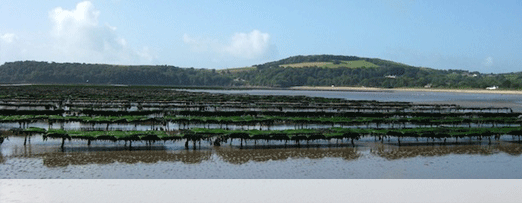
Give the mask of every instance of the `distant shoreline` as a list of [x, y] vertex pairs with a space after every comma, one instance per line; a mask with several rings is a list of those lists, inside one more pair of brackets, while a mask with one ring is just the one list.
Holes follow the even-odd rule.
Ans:
[[135, 85], [113, 84], [30, 84], [0, 84], [0, 87], [11, 87], [34, 86], [61, 86], [65, 87], [69, 86], [104, 87], [102, 86], [113, 87], [146, 87], [157, 88], [180, 89], [205, 89], [228, 90], [298, 90], [321, 91], [342, 91], [365, 92], [437, 92], [458, 93], [481, 94], [505, 94], [520, 95], [522, 94], [522, 90], [506, 90], [498, 89], [494, 90], [478, 89], [450, 89], [428, 88], [386, 88], [364, 87], [330, 86], [305, 86], [281, 87], [253, 86], [237, 86], [233, 87], [221, 86], [179, 86], [157, 85]]
[[408, 92], [438, 92], [459, 93], [482, 94], [522, 94], [522, 91], [516, 90], [496, 90], [474, 89], [448, 89], [426, 88], [385, 88], [363, 87], [341, 87], [333, 86], [335, 87], [321, 86], [314, 86], [316, 87], [308, 86], [295, 86], [287, 89], [294, 90], [310, 90], [333, 91], [348, 91], [371, 92], [391, 92], [395, 91]]

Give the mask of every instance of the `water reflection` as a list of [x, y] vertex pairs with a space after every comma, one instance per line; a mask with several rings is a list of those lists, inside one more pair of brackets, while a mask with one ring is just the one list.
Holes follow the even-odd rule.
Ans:
[[382, 157], [388, 160], [394, 160], [398, 159], [411, 158], [420, 156], [424, 157], [443, 156], [452, 154], [459, 155], [484, 155], [484, 156], [496, 154], [502, 152], [512, 155], [518, 156], [518, 155], [522, 154], [522, 146], [518, 144], [504, 143], [505, 144], [489, 145], [471, 144], [432, 146], [417, 146], [395, 147], [385, 146], [383, 145], [376, 148], [376, 150], [372, 150], [372, 154]]
[[89, 152], [49, 152], [33, 154], [27, 151], [19, 151], [12, 157], [23, 158], [42, 158], [44, 166], [51, 167], [64, 167], [70, 165], [105, 164], [120, 163], [132, 164], [139, 163], [149, 163], [151, 164], [160, 162], [181, 162], [185, 164], [198, 164], [211, 159], [212, 154], [216, 154], [225, 162], [233, 164], [244, 164], [251, 161], [260, 162], [294, 159], [301, 159], [305, 158], [312, 159], [320, 159], [329, 157], [334, 158], [341, 158], [348, 161], [357, 159], [362, 155], [354, 148], [312, 148], [272, 149], [247, 149], [225, 148], [215, 148], [215, 150], [162, 150], [162, 147], [147, 147], [147, 150], [141, 150], [138, 146], [137, 150], [131, 151], [124, 149], [121, 150], [114, 148], [102, 150], [93, 150]]
[[173, 153], [173, 152], [158, 150], [147, 151], [143, 150], [144, 151], [114, 151], [106, 152], [102, 151], [98, 152], [82, 153], [54, 153], [44, 154], [40, 156], [43, 160], [43, 164], [48, 167], [62, 167], [70, 165], [104, 164], [121, 163], [131, 164], [142, 163], [152, 164], [160, 162], [181, 162], [185, 164], [197, 164], [210, 159], [211, 155], [211, 151], [184, 151]]
[[[362, 142], [354, 147], [348, 144], [341, 143], [337, 144], [319, 143], [307, 145], [303, 144], [300, 148], [296, 145], [246, 145], [241, 149], [235, 145], [229, 146], [214, 147], [204, 144], [205, 147], [199, 147], [195, 149], [185, 149], [182, 142], [169, 142], [150, 145], [138, 144], [130, 148], [124, 145], [111, 143], [97, 142], [91, 146], [85, 146], [85, 142], [70, 142], [64, 153], [57, 145], [58, 141], [46, 141], [34, 140], [32, 144], [23, 146], [23, 137], [15, 137], [0, 150], [0, 164], [6, 163], [11, 159], [41, 159], [44, 167], [65, 167], [71, 165], [81, 165], [96, 164], [105, 165], [118, 163], [129, 164], [143, 163], [152, 164], [160, 162], [180, 162], [184, 164], [198, 164], [208, 161], [214, 161], [236, 165], [241, 165], [251, 162], [264, 163], [262, 162], [307, 159], [340, 158], [345, 161], [355, 161], [364, 156], [381, 157], [390, 160], [404, 159], [418, 157], [431, 157], [451, 155], [478, 155], [485, 156], [503, 153], [519, 157], [522, 153], [522, 144], [515, 142], [500, 141], [491, 145], [482, 143], [464, 142], [457, 145], [422, 145], [400, 146], [389, 144], [382, 144], [378, 142]], [[369, 154], [365, 153], [370, 150]]]
[[515, 156], [520, 156], [522, 153], [522, 145], [518, 142], [519, 143], [514, 143], [510, 144], [503, 146], [505, 145], [499, 145], [498, 148], [501, 151], [508, 154]]
[[115, 145], [111, 142], [95, 142], [94, 146], [85, 146], [85, 143], [78, 141], [72, 141], [67, 144], [73, 147], [68, 147], [64, 152], [55, 144], [60, 141], [52, 140], [45, 141], [40, 140], [36, 140], [32, 143], [25, 146], [21, 145], [23, 138], [19, 137], [13, 137], [13, 142], [5, 146], [7, 150], [7, 156], [4, 158], [31, 158], [42, 159], [44, 165], [48, 167], [61, 167], [71, 165], [102, 164], [123, 163], [129, 164], [142, 163], [156, 163], [161, 161], [166, 162], [181, 162], [187, 164], [196, 164], [210, 159], [211, 151], [207, 150], [182, 150], [183, 146], [174, 146], [158, 144], [150, 146], [144, 145], [136, 145], [131, 148], [123, 145]]
[[236, 164], [244, 164], [250, 161], [258, 162], [262, 162], [292, 159], [300, 159], [304, 158], [313, 159], [320, 159], [329, 157], [334, 158], [341, 158], [348, 161], [357, 159], [361, 156], [359, 152], [354, 148], [298, 148], [276, 149], [245, 149], [241, 150], [233, 149], [219, 148], [214, 152], [225, 161], [229, 163]]

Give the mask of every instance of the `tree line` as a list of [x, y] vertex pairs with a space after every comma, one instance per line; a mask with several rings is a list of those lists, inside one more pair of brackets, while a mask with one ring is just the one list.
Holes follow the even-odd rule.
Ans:
[[[251, 85], [278, 87], [303, 86], [359, 86], [389, 88], [406, 87], [454, 88], [484, 88], [492, 86], [498, 86], [503, 89], [518, 89], [522, 88], [522, 72], [497, 74], [483, 74], [476, 71], [472, 72], [465, 70], [440, 70], [427, 68], [415, 67], [400, 63], [374, 58], [364, 58], [353, 56], [323, 55], [315, 55], [311, 56], [296, 56], [273, 62], [257, 65], [257, 69], [252, 71], [239, 72], [238, 77], [243, 79]], [[292, 68], [280, 67], [280, 65], [287, 64], [307, 62], [322, 62], [353, 61], [356, 60], [364, 60], [380, 67], [365, 67], [355, 68], [345, 67], [335, 68], [311, 67]]]
[[[323, 55], [314, 55], [312, 56], [295, 56], [277, 61], [256, 65], [254, 69], [242, 71], [218, 71], [211, 69], [182, 68], [174, 66], [128, 66], [103, 64], [63, 63], [28, 61], [9, 62], [0, 66], [0, 83], [66, 84], [110, 84], [143, 85], [201, 86], [254, 86], [277, 87], [306, 86], [359, 86], [389, 88], [404, 87], [459, 88], [485, 88], [491, 86], [498, 86], [502, 89], [522, 89], [522, 72], [497, 74], [486, 74], [461, 70], [439, 70], [427, 68], [415, 67], [386, 60], [351, 56]], [[298, 68], [280, 67], [280, 65], [307, 62], [324, 62], [349, 61], [364, 60], [379, 66], [354, 68], [344, 67], [335, 68], [313, 67], [302, 67]]]
[[101, 64], [69, 63], [54, 63], [30, 61], [4, 63], [0, 68], [0, 79], [1, 83], [25, 83], [48, 84], [82, 84], [86, 83], [95, 84], [114, 84], [137, 85], [182, 85], [205, 86], [227, 86], [234, 85], [233, 78], [229, 75], [221, 74], [212, 69], [205, 69], [183, 68], [172, 66], [125, 66]]

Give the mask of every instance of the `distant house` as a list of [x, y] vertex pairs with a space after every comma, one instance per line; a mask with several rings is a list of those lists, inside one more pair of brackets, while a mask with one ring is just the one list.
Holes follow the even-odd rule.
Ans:
[[387, 78], [395, 79], [397, 77], [394, 75], [388, 75], [384, 77]]
[[488, 87], [485, 89], [490, 90], [495, 90], [499, 88], [498, 86], [490, 86], [492, 87]]

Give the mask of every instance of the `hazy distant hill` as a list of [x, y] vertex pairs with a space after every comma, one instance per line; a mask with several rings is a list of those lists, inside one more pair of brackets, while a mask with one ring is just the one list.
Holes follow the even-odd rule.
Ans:
[[396, 87], [431, 87], [454, 88], [485, 88], [489, 86], [497, 85], [502, 89], [517, 89], [522, 87], [522, 73], [490, 74], [460, 70], [440, 70], [410, 66], [405, 64], [380, 59], [351, 56], [323, 55], [313, 55], [309, 56], [295, 56], [249, 67], [219, 70], [207, 69], [181, 68], [174, 66], [127, 66], [100, 64], [55, 63], [28, 61], [6, 63], [0, 66], [0, 83], [66, 84], [116, 84], [139, 85], [174, 85], [207, 86], [259, 86], [274, 87], [307, 86], [358, 86], [391, 88]]

